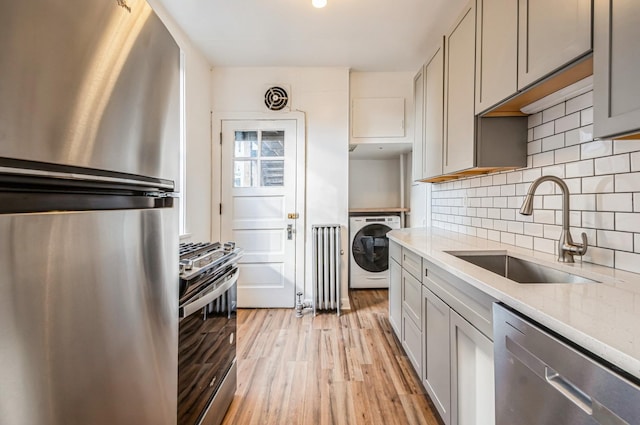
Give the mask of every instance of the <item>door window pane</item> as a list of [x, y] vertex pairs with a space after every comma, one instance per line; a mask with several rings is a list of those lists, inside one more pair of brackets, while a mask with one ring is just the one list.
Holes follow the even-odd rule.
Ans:
[[257, 131], [235, 131], [235, 141], [234, 156], [237, 158], [241, 158], [258, 157], [258, 136]]
[[284, 186], [284, 160], [265, 160], [261, 162], [261, 186]]
[[263, 131], [262, 134], [261, 152], [261, 156], [266, 157], [284, 157], [284, 131], [280, 130], [278, 131]]
[[235, 160], [234, 163], [234, 187], [254, 187], [258, 185], [257, 172], [257, 161], [253, 160]]

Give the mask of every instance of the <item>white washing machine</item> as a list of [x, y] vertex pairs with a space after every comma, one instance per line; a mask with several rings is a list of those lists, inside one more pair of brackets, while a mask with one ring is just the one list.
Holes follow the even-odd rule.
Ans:
[[393, 229], [401, 229], [400, 216], [355, 216], [350, 218], [350, 288], [388, 288], [389, 284], [389, 243], [386, 233]]

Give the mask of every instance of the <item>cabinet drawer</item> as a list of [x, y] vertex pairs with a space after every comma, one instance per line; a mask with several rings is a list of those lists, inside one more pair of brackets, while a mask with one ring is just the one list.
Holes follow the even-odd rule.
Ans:
[[402, 323], [402, 332], [403, 336], [402, 341], [402, 345], [418, 376], [422, 376], [422, 333], [413, 321], [407, 314], [403, 314]]
[[391, 240], [389, 240], [389, 255], [391, 259], [395, 260], [398, 264], [402, 264], [402, 247], [397, 243]]
[[402, 267], [417, 279], [421, 282], [422, 280], [422, 257], [406, 248], [402, 247]]
[[402, 302], [403, 313], [407, 314], [414, 322], [419, 329], [421, 329], [422, 316], [421, 312], [422, 296], [422, 284], [404, 269], [402, 272], [402, 296], [403, 304]]
[[424, 285], [446, 303], [466, 320], [488, 337], [493, 341], [492, 316], [492, 310], [495, 299], [464, 281], [425, 260], [426, 276], [424, 280]]

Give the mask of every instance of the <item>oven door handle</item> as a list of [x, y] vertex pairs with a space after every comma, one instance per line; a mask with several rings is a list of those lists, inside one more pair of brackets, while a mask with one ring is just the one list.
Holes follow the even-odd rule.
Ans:
[[205, 294], [196, 300], [180, 308], [179, 314], [180, 318], [185, 318], [198, 311], [208, 304], [221, 296], [237, 282], [239, 273], [239, 269], [235, 269], [232, 274], [226, 276], [226, 281], [222, 284], [218, 286], [213, 290]]

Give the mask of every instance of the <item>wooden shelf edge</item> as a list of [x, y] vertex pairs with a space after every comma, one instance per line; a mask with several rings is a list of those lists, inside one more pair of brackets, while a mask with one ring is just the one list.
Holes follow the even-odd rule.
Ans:
[[521, 168], [520, 166], [516, 167], [479, 167], [465, 170], [454, 173], [434, 177], [422, 180], [420, 180], [421, 182], [434, 183], [440, 183], [467, 177], [471, 177], [486, 174], [490, 174], [505, 171], [509, 171]]

